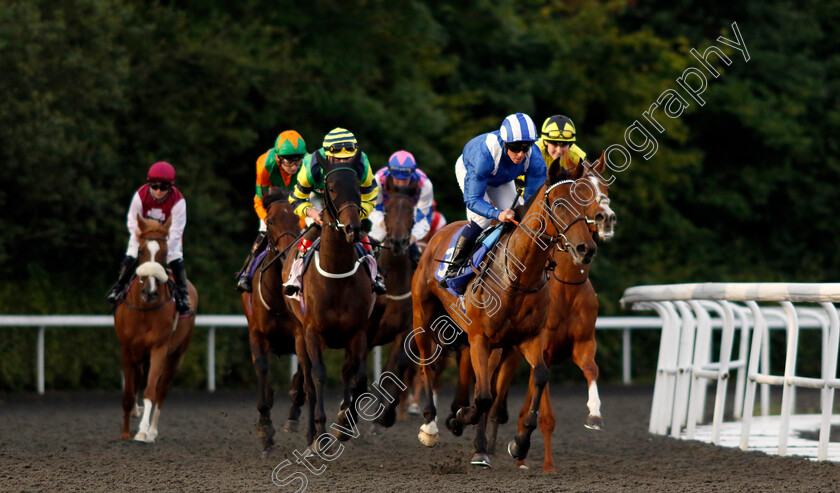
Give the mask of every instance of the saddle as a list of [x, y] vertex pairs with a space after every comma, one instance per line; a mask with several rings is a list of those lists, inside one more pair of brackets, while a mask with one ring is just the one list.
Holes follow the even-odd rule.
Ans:
[[[479, 235], [470, 252], [469, 260], [464, 267], [459, 268], [458, 272], [447, 280], [447, 290], [456, 297], [460, 297], [468, 283], [477, 275], [481, 275], [490, 263], [481, 264], [487, 254], [494, 246], [503, 233], [509, 228], [508, 223], [498, 223], [486, 229]], [[462, 231], [467, 226], [463, 226], [451, 239], [444, 257], [440, 262], [440, 266], [435, 272], [435, 279], [439, 281], [442, 279], [453, 253], [454, 246]]]

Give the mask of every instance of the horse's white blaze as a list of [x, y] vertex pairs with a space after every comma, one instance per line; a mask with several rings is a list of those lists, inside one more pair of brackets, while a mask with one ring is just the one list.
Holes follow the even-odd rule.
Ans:
[[596, 382], [592, 382], [589, 388], [589, 399], [587, 405], [591, 416], [601, 416], [600, 409], [600, 401]]
[[157, 241], [151, 240], [153, 241], [147, 241], [146, 246], [150, 253], [150, 261], [154, 263], [156, 255], [160, 249], [160, 245]]

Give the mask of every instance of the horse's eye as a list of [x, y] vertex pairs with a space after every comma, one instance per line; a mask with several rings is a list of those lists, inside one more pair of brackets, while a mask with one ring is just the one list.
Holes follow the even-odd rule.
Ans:
[[328, 187], [329, 192], [335, 192], [335, 187], [333, 186], [329, 186], [331, 187]]

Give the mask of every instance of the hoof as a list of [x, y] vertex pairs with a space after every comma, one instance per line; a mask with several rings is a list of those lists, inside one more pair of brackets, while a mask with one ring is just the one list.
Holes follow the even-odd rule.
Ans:
[[151, 435], [144, 433], [138, 432], [134, 437], [134, 441], [137, 441], [145, 443], [154, 443], [155, 439]]
[[457, 437], [462, 435], [464, 428], [463, 424], [453, 415], [450, 415], [447, 419], [445, 423], [447, 428], [451, 431], [453, 435]]
[[421, 426], [418, 436], [418, 438], [423, 445], [427, 447], [431, 447], [435, 446], [438, 440], [439, 436], [438, 428], [434, 420]]
[[523, 447], [517, 444], [515, 438], [509, 442], [507, 449], [511, 457], [518, 461], [524, 461], [527, 455], [527, 447]]
[[135, 405], [130, 414], [131, 417], [141, 417], [143, 412], [143, 408], [137, 405]]
[[490, 460], [487, 454], [481, 453], [476, 453], [473, 457], [471, 461], [471, 465], [476, 466], [482, 467], [489, 468], [491, 467]]
[[521, 461], [517, 461], [517, 468], [521, 470], [527, 470], [529, 469], [524, 460], [519, 460]]
[[421, 430], [418, 435], [418, 438], [423, 445], [427, 447], [434, 447], [438, 440], [438, 434], [433, 435], [426, 433]]
[[299, 429], [299, 421], [295, 420], [287, 420], [283, 428], [285, 432], [290, 433], [294, 433], [298, 431]]
[[417, 403], [413, 403], [409, 405], [407, 409], [407, 413], [410, 415], [420, 415], [420, 408], [418, 404]]
[[599, 430], [603, 430], [603, 421], [601, 416], [588, 415], [584, 426], [588, 429]]

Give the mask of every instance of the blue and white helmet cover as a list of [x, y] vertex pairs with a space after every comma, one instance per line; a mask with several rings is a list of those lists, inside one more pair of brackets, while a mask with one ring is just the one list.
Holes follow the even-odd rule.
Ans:
[[522, 113], [517, 113], [507, 116], [504, 120], [500, 129], [500, 135], [504, 143], [512, 142], [527, 141], [533, 142], [538, 139], [537, 130], [533, 121], [529, 115]]

